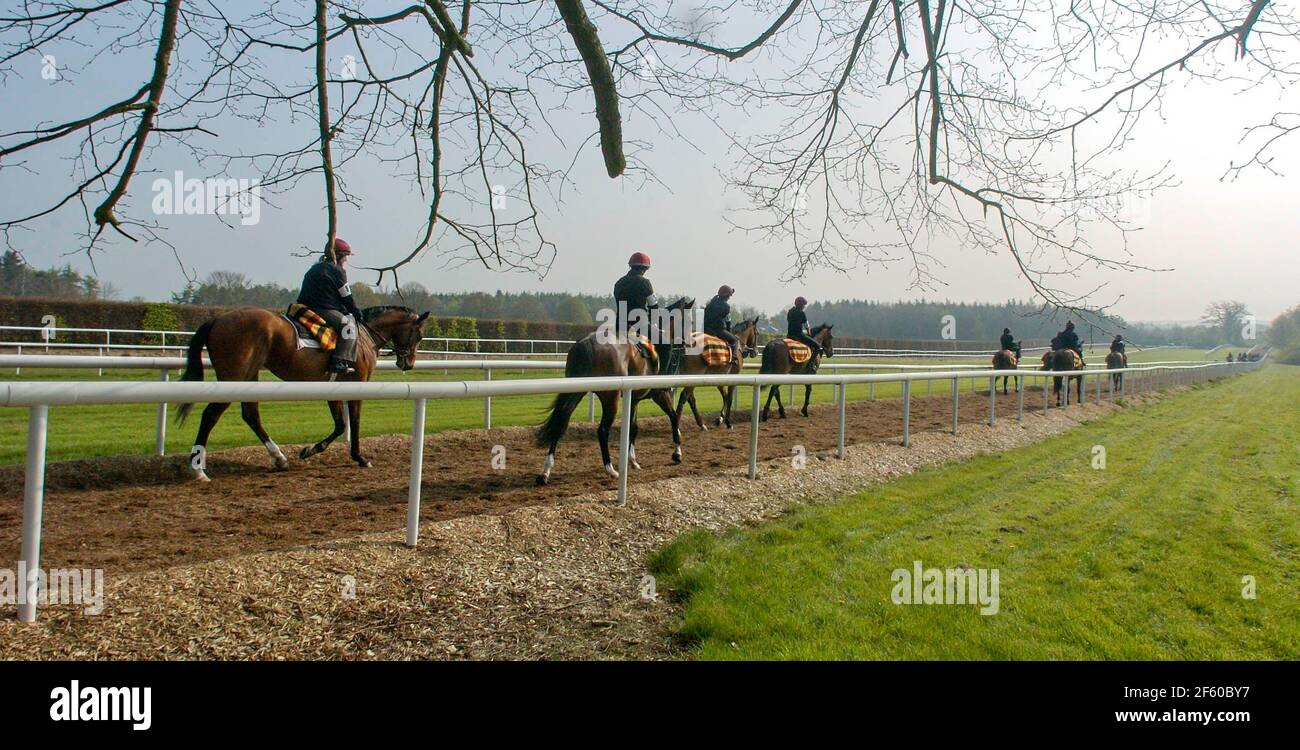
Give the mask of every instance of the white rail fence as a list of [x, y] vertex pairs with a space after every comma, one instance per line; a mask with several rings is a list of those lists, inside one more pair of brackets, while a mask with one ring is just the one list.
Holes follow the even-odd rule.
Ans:
[[[13, 367], [20, 374], [23, 367], [34, 369], [96, 369], [101, 376], [105, 370], [157, 370], [161, 382], [170, 382], [172, 372], [184, 371], [185, 359], [181, 357], [66, 355], [0, 355], [0, 368]], [[493, 371], [564, 370], [564, 362], [526, 360], [418, 360], [413, 364], [416, 371], [442, 371], [444, 375], [454, 370], [480, 370], [485, 380], [491, 381]], [[946, 370], [984, 370], [984, 366], [959, 364], [925, 365], [885, 364], [873, 365], [856, 363], [832, 364], [828, 359], [820, 369], [832, 373], [865, 371], [871, 376], [882, 370], [900, 372]], [[155, 427], [154, 454], [162, 456], [165, 452], [168, 404], [158, 403]], [[484, 429], [492, 429], [492, 406], [491, 395], [483, 398]], [[593, 394], [588, 399], [588, 422], [595, 422], [595, 398]], [[399, 371], [394, 362], [382, 361], [376, 364], [379, 371]], [[875, 401], [876, 380], [868, 383], [867, 400]], [[1184, 360], [1142, 363], [1146, 365], [1164, 365], [1187, 364]], [[970, 380], [972, 394], [977, 391], [980, 379], [973, 376]], [[926, 380], [926, 396], [932, 395], [933, 380]], [[789, 401], [795, 402], [794, 383], [789, 388]], [[1027, 373], [1036, 370], [1028, 365], [1022, 365], [1021, 370]], [[755, 363], [746, 363], [743, 367], [750, 369], [760, 367]], [[204, 357], [205, 367], [210, 367], [210, 361]], [[1093, 368], [1105, 365], [1088, 365]]]
[[[628, 404], [635, 392], [654, 388], [701, 387], [733, 385], [750, 387], [752, 397], [749, 444], [749, 479], [757, 478], [761, 393], [765, 386], [794, 384], [830, 385], [835, 387], [838, 418], [837, 458], [844, 457], [846, 438], [846, 389], [852, 383], [902, 382], [902, 445], [910, 446], [910, 393], [913, 382], [950, 381], [953, 411], [952, 432], [958, 429], [960, 378], [989, 378], [989, 426], [996, 424], [996, 377], [1025, 375], [1024, 371], [953, 370], [863, 375], [718, 375], [526, 379], [507, 381], [320, 383], [274, 382], [0, 382], [0, 407], [27, 407], [29, 412], [24, 485], [20, 568], [29, 571], [17, 616], [23, 621], [35, 621], [38, 597], [41, 535], [45, 493], [45, 471], [49, 408], [58, 406], [100, 404], [304, 401], [392, 400], [413, 401], [411, 453], [406, 522], [406, 544], [412, 548], [418, 544], [419, 520], [427, 404], [428, 400], [617, 391], [623, 404]], [[1117, 398], [1110, 374], [1124, 374], [1121, 395], [1201, 382], [1258, 368], [1260, 362], [1138, 366], [1121, 370], [1087, 371], [1081, 376], [1095, 380], [1098, 400], [1102, 398], [1102, 381], [1110, 383], [1109, 398]], [[619, 453], [618, 503], [623, 505], [627, 498], [631, 409], [622, 408]], [[1025, 376], [1016, 387], [1016, 419], [1024, 420]], [[1050, 408], [1048, 390], [1043, 388], [1043, 414]]]
[[[21, 355], [24, 347], [48, 351], [52, 349], [95, 350], [99, 353], [152, 351], [157, 352], [184, 351], [187, 347], [179, 341], [190, 336], [192, 332], [143, 329], [118, 329], [0, 325], [0, 336], [7, 331], [38, 335], [42, 341], [0, 341], [0, 348], [15, 348]], [[493, 356], [550, 357], [563, 356], [574, 341], [566, 339], [470, 338], [439, 337], [424, 337], [423, 342], [443, 345], [439, 350], [421, 350], [421, 354], [437, 356]], [[896, 349], [861, 347], [837, 347], [837, 353], [846, 357], [877, 358], [957, 358], [990, 357], [994, 350], [972, 350]], [[59, 333], [103, 335], [103, 343], [61, 342], [56, 340]], [[122, 344], [123, 337], [156, 336], [158, 344]], [[1047, 347], [1025, 347], [1024, 352], [1046, 351]], [[1161, 345], [1142, 348], [1148, 350], [1178, 347]], [[1088, 348], [1102, 348], [1106, 344], [1094, 344]], [[118, 335], [118, 343], [113, 342], [113, 335]], [[172, 337], [174, 343], [168, 344], [168, 336]]]

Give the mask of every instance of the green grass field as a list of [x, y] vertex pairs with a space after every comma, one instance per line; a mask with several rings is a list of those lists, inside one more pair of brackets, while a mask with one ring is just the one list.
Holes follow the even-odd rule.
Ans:
[[[155, 405], [65, 406], [51, 409], [47, 457], [52, 460], [122, 454], [148, 454], [153, 448], [156, 413]], [[264, 425], [273, 438], [283, 446], [314, 442], [330, 432], [332, 422], [324, 403], [272, 403], [262, 407]], [[460, 399], [433, 402], [429, 405], [427, 429], [431, 431], [478, 428], [483, 426], [483, 401]], [[152, 381], [160, 377], [156, 371], [106, 371], [101, 379], [94, 370], [27, 369], [17, 375], [12, 369], [0, 374], [0, 383], [21, 380], [83, 380]], [[362, 435], [390, 434], [410, 431], [411, 404], [399, 402], [368, 402], [363, 410]], [[493, 399], [493, 425], [502, 426], [536, 424], [542, 420], [551, 400], [543, 395]], [[27, 409], [0, 409], [0, 465], [14, 465], [25, 459]], [[238, 408], [229, 409], [210, 439], [209, 448], [217, 449], [256, 444], [256, 439], [239, 416]], [[474, 371], [428, 372], [413, 373], [380, 372], [375, 379], [389, 381], [413, 379], [450, 381], [483, 377]], [[168, 423], [167, 453], [188, 453], [198, 426], [197, 414], [182, 429]], [[870, 388], [866, 385], [851, 386], [846, 393], [851, 400], [900, 397], [902, 385], [891, 383]], [[1130, 361], [1200, 360], [1204, 352], [1178, 349], [1134, 353]], [[853, 359], [836, 357], [831, 363], [910, 364], [939, 364], [935, 359]], [[696, 393], [701, 412], [716, 413], [722, 404], [717, 389], [699, 389]], [[493, 371], [494, 379], [559, 376], [557, 371]], [[834, 398], [832, 387], [817, 387], [813, 393], [813, 403], [831, 402]], [[982, 359], [967, 358], [947, 361], [962, 364], [984, 364]], [[748, 391], [741, 390], [740, 408], [748, 410]], [[579, 407], [574, 417], [586, 420], [587, 407]], [[946, 393], [946, 384], [936, 383], [934, 393]], [[975, 381], [974, 388], [986, 391], [987, 381]], [[918, 385], [913, 394], [925, 395], [928, 388]], [[647, 413], [657, 412], [652, 405]], [[962, 387], [971, 388], [969, 380]]]
[[[800, 507], [778, 521], [720, 536], [701, 531], [682, 537], [651, 559], [651, 568], [665, 585], [687, 596], [681, 633], [704, 659], [1300, 659], [1300, 517], [1298, 513], [1300, 368], [1275, 365], [1254, 374], [1200, 386], [1151, 406], [1121, 412], [1030, 447], [925, 471], [832, 503]], [[894, 605], [892, 571], [911, 568], [917, 559], [926, 567], [999, 570], [999, 612], [985, 617], [975, 605]], [[1257, 599], [1243, 597], [1244, 576], [1254, 576]], [[1093, 468], [1094, 446], [1105, 447], [1105, 468]]]

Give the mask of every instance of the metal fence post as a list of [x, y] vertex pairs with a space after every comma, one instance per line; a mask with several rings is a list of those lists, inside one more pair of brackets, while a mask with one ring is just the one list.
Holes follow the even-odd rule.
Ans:
[[1047, 415], [1049, 407], [1049, 399], [1048, 394], [1049, 376], [1043, 375], [1042, 380], [1043, 406], [1042, 412], [1045, 417]]
[[1023, 423], [1024, 415], [1024, 398], [1025, 388], [1024, 383], [1025, 379], [1021, 376], [1017, 376], [1017, 420]]
[[958, 431], [959, 413], [959, 386], [958, 377], [954, 376], [951, 385], [952, 415], [952, 434], [956, 435]]
[[750, 419], [751, 423], [749, 467], [748, 477], [752, 480], [757, 478], [757, 464], [761, 393], [763, 388], [756, 381], [752, 388], [752, 402]]
[[588, 404], [588, 421], [595, 423], [595, 407], [596, 395], [594, 391], [589, 393]]
[[620, 435], [619, 476], [618, 499], [618, 505], [622, 506], [626, 504], [627, 498], [628, 470], [631, 444], [630, 437], [633, 410], [631, 389], [625, 387], [621, 392], [620, 400], [623, 411], [622, 415]]
[[[869, 384], [869, 401], [875, 401], [875, 382], [872, 380]], [[868, 374], [873, 375], [875, 374], [875, 368], [868, 368]]]
[[845, 454], [846, 410], [846, 385], [842, 380], [838, 385], [838, 428], [837, 457], [843, 459]]
[[22, 534], [20, 557], [20, 580], [14, 581], [25, 595], [18, 606], [18, 620], [25, 622], [35, 622], [38, 596], [43, 505], [44, 495], [46, 447], [48, 420], [48, 405], [37, 405], [30, 408], [29, 418], [23, 501]]
[[[484, 397], [484, 428], [490, 430], [492, 426], [491, 409], [491, 395]], [[492, 372], [490, 368], [485, 368], [485, 380], [490, 382]]]
[[406, 546], [414, 547], [418, 544], [421, 494], [423, 453], [424, 447], [426, 407], [426, 399], [415, 399], [413, 408], [411, 456], [406, 529]]
[[989, 377], [989, 426], [994, 428], [996, 419], [996, 377]]
[[[166, 448], [165, 442], [166, 436], [166, 427], [168, 406], [166, 401], [158, 403], [157, 413], [155, 455], [164, 456]], [[161, 371], [161, 382], [169, 382], [169, 372], [166, 368]]]
[[910, 448], [910, 380], [904, 380], [902, 384], [903, 416], [903, 440], [902, 445]]

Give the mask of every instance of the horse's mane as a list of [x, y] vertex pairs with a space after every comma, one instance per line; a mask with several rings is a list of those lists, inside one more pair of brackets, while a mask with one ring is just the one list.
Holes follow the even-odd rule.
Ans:
[[815, 336], [817, 334], [832, 327], [832, 325], [824, 323], [818, 325], [811, 329], [811, 335]]
[[739, 333], [757, 325], [757, 320], [743, 320], [734, 328], [733, 333]]
[[416, 315], [415, 311], [407, 306], [397, 305], [379, 305], [365, 308], [361, 310], [362, 316], [362, 322], [369, 322], [379, 315], [389, 311], [396, 310], [404, 312], [412, 315]]

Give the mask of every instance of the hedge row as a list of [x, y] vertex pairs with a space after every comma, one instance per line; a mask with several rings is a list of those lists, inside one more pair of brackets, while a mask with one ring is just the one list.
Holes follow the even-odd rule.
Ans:
[[[232, 309], [228, 307], [152, 303], [0, 296], [0, 325], [42, 327], [46, 316], [54, 315], [58, 328], [73, 328], [193, 331], [206, 321]], [[591, 331], [589, 326], [545, 321], [519, 321], [479, 320], [457, 317], [435, 317], [426, 322], [426, 335], [465, 338], [502, 338], [574, 340]], [[103, 333], [57, 332], [55, 341], [62, 343], [104, 343]], [[0, 341], [39, 342], [42, 334], [37, 331], [2, 331]], [[157, 336], [114, 334], [111, 341], [116, 344], [157, 344]]]

